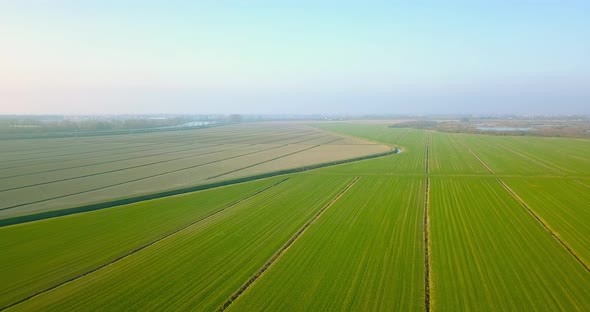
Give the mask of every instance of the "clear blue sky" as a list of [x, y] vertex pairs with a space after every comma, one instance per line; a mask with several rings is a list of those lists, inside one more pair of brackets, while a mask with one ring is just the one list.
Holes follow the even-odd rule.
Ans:
[[66, 1], [0, 0], [0, 113], [335, 113], [590, 113], [590, 1], [545, 0], [435, 1]]

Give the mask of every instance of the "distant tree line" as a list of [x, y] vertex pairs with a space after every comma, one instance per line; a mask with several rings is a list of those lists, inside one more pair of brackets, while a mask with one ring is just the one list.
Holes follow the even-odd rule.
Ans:
[[545, 120], [538, 119], [516, 120], [503, 120], [497, 119], [493, 120], [493, 126], [500, 127], [517, 128], [522, 127], [529, 128], [528, 131], [520, 130], [495, 131], [478, 129], [478, 125], [482, 118], [475, 119], [463, 118], [459, 120], [438, 121], [425, 119], [400, 122], [389, 126], [391, 128], [406, 128], [425, 129], [451, 133], [462, 133], [483, 134], [505, 136], [535, 136], [558, 137], [590, 137], [590, 120], [586, 119], [578, 119], [568, 118]]
[[173, 117], [175, 118], [151, 119], [147, 118], [127, 119], [94, 119], [72, 120], [74, 119], [54, 120], [23, 119], [13, 120], [6, 120], [2, 121], [3, 125], [2, 130], [15, 133], [37, 133], [60, 132], [85, 131], [97, 131], [120, 130], [141, 129], [173, 126], [193, 121], [189, 118], [181, 117]]

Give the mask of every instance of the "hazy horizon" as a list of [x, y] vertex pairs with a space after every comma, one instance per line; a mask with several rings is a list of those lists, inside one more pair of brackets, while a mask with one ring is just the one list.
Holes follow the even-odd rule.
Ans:
[[0, 2], [0, 31], [3, 47], [0, 52], [0, 114], [356, 114], [590, 114], [590, 21], [587, 17], [590, 3], [582, 1], [523, 1], [480, 3], [468, 1], [405, 3], [329, 1], [320, 4], [310, 1], [289, 1], [278, 3], [250, 0], [247, 4], [216, 1], [154, 3], [147, 1], [108, 1], [94, 2], [48, 1]]

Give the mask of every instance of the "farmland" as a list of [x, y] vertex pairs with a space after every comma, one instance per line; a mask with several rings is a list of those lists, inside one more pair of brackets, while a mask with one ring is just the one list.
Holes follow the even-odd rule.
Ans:
[[[20, 299], [33, 294], [53, 285], [58, 284], [115, 259], [176, 230], [185, 227], [237, 202], [280, 181], [257, 181], [235, 187], [228, 187], [196, 193], [123, 206], [118, 209], [107, 209], [68, 217], [51, 219], [39, 224], [27, 223], [16, 226], [0, 228], [0, 244], [6, 253], [1, 271], [4, 282], [0, 291], [3, 295], [0, 304], [4, 305], [15, 299]], [[125, 226], [131, 220], [141, 220], [134, 223], [132, 227]]]
[[390, 151], [388, 146], [340, 136], [300, 125], [285, 124], [280, 126], [264, 125], [229, 126], [183, 131], [173, 131], [124, 135], [101, 136], [80, 138], [36, 140], [6, 140], [0, 155], [0, 219], [57, 210], [185, 187], [209, 184], [253, 175], [377, 154]]
[[[295, 178], [241, 204], [226, 210], [190, 227], [158, 245], [132, 255], [100, 271], [89, 279], [82, 278], [57, 289], [26, 302], [23, 308], [39, 308], [61, 310], [83, 310], [116, 302], [112, 309], [126, 310], [132, 307], [139, 309], [143, 306], [159, 310], [175, 306], [176, 310], [190, 307], [199, 310], [212, 310], [218, 306], [268, 259], [309, 218], [319, 209], [328, 203], [350, 180], [341, 178], [325, 181], [324, 187], [318, 189], [319, 177], [311, 178]], [[136, 277], [123, 284], [119, 281], [130, 275]], [[166, 276], [165, 285], [160, 284], [161, 276]], [[172, 263], [169, 255], [174, 255]], [[144, 288], [138, 293], [137, 288]], [[162, 287], [169, 291], [162, 292]], [[122, 297], [126, 300], [116, 300]]]
[[[492, 311], [513, 309], [520, 310], [580, 310], [590, 305], [590, 299], [586, 294], [589, 283], [588, 272], [520, 206], [515, 199], [508, 196], [496, 179], [474, 179], [470, 178], [442, 179], [432, 179], [431, 217], [432, 263], [433, 292], [435, 296], [433, 310], [466, 310], [483, 309]], [[469, 289], [468, 297], [455, 289]]]
[[371, 177], [360, 179], [353, 189], [326, 213], [267, 273], [232, 306], [230, 310], [243, 311], [254, 310], [258, 307], [264, 307], [269, 310], [311, 310], [321, 307], [325, 310], [423, 310], [424, 272], [422, 266], [422, 233], [421, 229], [423, 214], [424, 180], [416, 178], [405, 179], [395, 178]]
[[[12, 311], [149, 310], [242, 311], [345, 310], [368, 311], [399, 310], [406, 311], [511, 310], [584, 311], [590, 307], [590, 226], [590, 141], [580, 139], [500, 136], [448, 133], [406, 128], [388, 128], [387, 124], [331, 122], [306, 125], [294, 123], [255, 123], [194, 130], [86, 137], [3, 141], [0, 170], [1, 219], [55, 211], [116, 199], [221, 182], [214, 187], [109, 206], [0, 227], [0, 308]], [[402, 153], [266, 177], [265, 173], [387, 152], [396, 146]], [[253, 176], [258, 178], [229, 184], [223, 182]]]

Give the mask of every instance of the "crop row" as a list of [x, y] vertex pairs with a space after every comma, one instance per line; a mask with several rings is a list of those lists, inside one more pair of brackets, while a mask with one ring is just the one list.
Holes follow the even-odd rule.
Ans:
[[[81, 142], [76, 145], [74, 150], [68, 149], [57, 149], [51, 152], [41, 152], [35, 153], [30, 156], [16, 154], [13, 156], [0, 156], [6, 166], [1, 168], [6, 168], [23, 165], [33, 165], [39, 163], [44, 163], [51, 162], [55, 160], [71, 160], [110, 155], [131, 150], [145, 150], [144, 147], [150, 146], [154, 149], [158, 149], [164, 147], [170, 147], [170, 145], [182, 145], [198, 143], [201, 144], [231, 144], [235, 143], [252, 144], [265, 144], [307, 136], [316, 137], [322, 133], [306, 130], [291, 133], [273, 132], [269, 134], [243, 133], [237, 132], [230, 136], [224, 137], [203, 137], [193, 134], [189, 139], [180, 141], [175, 138], [171, 138], [167, 141], [163, 142], [158, 142], [158, 140], [148, 141], [141, 143], [132, 136], [128, 137], [126, 142], [107, 142], [99, 144], [90, 144], [87, 142]], [[19, 150], [8, 145], [6, 149], [11, 152], [18, 152]]]
[[379, 140], [384, 143], [392, 144], [401, 148], [402, 152], [394, 155], [368, 161], [362, 161], [320, 170], [322, 173], [355, 175], [398, 174], [425, 173], [425, 156], [426, 144], [429, 133], [422, 131], [407, 129], [400, 129], [388, 128], [384, 126], [376, 126], [356, 125], [350, 129], [333, 126], [323, 128], [333, 131], [341, 131], [346, 134], [355, 134], [360, 137], [366, 138], [372, 140]]
[[432, 178], [430, 216], [431, 224], [431, 247], [433, 310], [530, 310], [569, 311], [582, 310], [590, 305], [590, 298], [586, 295], [590, 286], [590, 275], [527, 211], [494, 178]]
[[154, 245], [93, 273], [15, 306], [19, 310], [88, 310], [109, 308], [115, 310], [146, 310], [187, 310], [210, 311], [222, 304], [231, 294], [257, 270], [308, 220], [350, 182], [349, 178], [296, 177], [244, 202], [216, 214]]
[[145, 168], [138, 168], [113, 172], [99, 177], [93, 176], [1, 192], [3, 200], [0, 213], [2, 217], [19, 215], [59, 208], [66, 208], [79, 205], [138, 194], [153, 192], [164, 189], [172, 189], [190, 185], [195, 185], [222, 170], [241, 167], [260, 159], [269, 159], [303, 149], [301, 146], [274, 146], [262, 148], [257, 145], [218, 154], [210, 154], [163, 164], [150, 166], [149, 170]]
[[535, 179], [512, 178], [503, 180], [546, 225], [572, 248], [574, 253], [582, 259], [588, 268], [590, 266], [590, 187], [572, 179], [557, 179], [553, 178]]
[[384, 124], [328, 124], [317, 126], [320, 128], [348, 135], [356, 136], [401, 147], [405, 152], [395, 156], [395, 162], [383, 160], [369, 165], [360, 163], [339, 169], [340, 173], [363, 174], [373, 174], [380, 172], [387, 174], [395, 173], [406, 174], [423, 172], [419, 159], [424, 155], [417, 155], [427, 142], [426, 138], [430, 135], [430, 151], [431, 173], [439, 175], [487, 175], [491, 172], [498, 175], [525, 176], [541, 175], [546, 176], [585, 176], [590, 174], [590, 140], [558, 138], [524, 137], [510, 137], [486, 135], [443, 133], [424, 130], [397, 128], [389, 128]]
[[461, 138], [457, 135], [433, 132], [429, 148], [430, 158], [430, 172], [434, 174], [484, 174], [488, 173], [485, 167], [480, 164], [477, 159], [461, 142]]
[[241, 297], [230, 306], [230, 311], [251, 311], [263, 308], [269, 311], [309, 311], [313, 310], [336, 311], [348, 310], [359, 311], [384, 311], [388, 310], [411, 311], [424, 311], [424, 285], [422, 225], [424, 198], [424, 180], [419, 178], [364, 177], [319, 219]]
[[0, 228], [0, 248], [3, 252], [0, 262], [0, 274], [2, 278], [0, 285], [0, 308], [65, 281], [110, 261], [160, 237], [236, 202], [249, 195], [262, 190], [282, 180], [270, 179], [155, 200], [87, 213]]
[[[118, 154], [83, 161], [73, 160], [53, 163], [43, 166], [34, 166], [3, 172], [8, 175], [0, 179], [0, 195], [3, 199], [0, 208], [0, 218], [8, 218], [58, 209], [62, 209], [104, 201], [218, 181], [313, 164], [328, 162], [382, 152], [387, 148], [377, 145], [327, 145], [341, 139], [337, 136], [300, 127], [299, 134], [293, 133], [286, 135], [281, 132], [267, 135], [266, 143], [279, 140], [281, 144], [242, 144], [192, 145], [177, 147], [167, 145], [152, 152], [135, 149], [130, 155], [127, 149], [122, 159]], [[307, 141], [326, 145], [307, 145]], [[155, 132], [154, 136], [163, 135]]]

